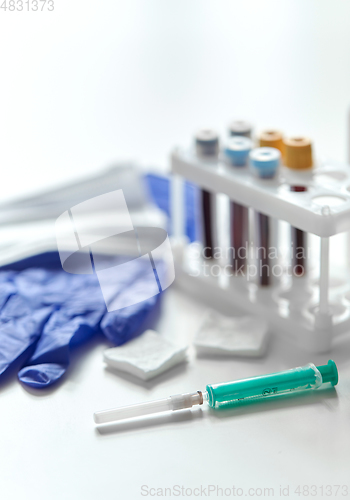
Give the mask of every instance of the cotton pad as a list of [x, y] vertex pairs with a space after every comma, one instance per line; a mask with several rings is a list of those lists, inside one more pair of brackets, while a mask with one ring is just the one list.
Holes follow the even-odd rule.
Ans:
[[195, 337], [194, 344], [199, 354], [231, 355], [240, 356], [261, 356], [265, 353], [268, 337], [268, 324], [263, 319], [248, 316], [240, 317], [227, 317], [211, 310], [204, 320]]
[[104, 360], [110, 367], [127, 372], [135, 376], [144, 380], [148, 380], [166, 371], [176, 365], [186, 360], [186, 354], [187, 346], [177, 346], [166, 340], [160, 335], [152, 330], [147, 330], [145, 333], [121, 346], [108, 349], [104, 352]]

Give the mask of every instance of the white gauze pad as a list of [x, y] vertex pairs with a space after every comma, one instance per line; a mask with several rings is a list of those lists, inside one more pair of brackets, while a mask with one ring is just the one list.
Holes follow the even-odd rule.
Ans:
[[213, 311], [209, 311], [197, 333], [194, 340], [194, 344], [199, 354], [231, 355], [240, 356], [260, 356], [265, 353], [268, 337], [268, 327], [267, 322], [259, 318], [247, 316], [241, 317], [227, 317]]
[[144, 380], [148, 380], [162, 373], [187, 359], [186, 354], [187, 346], [178, 347], [166, 340], [159, 334], [152, 330], [147, 330], [145, 333], [121, 346], [108, 349], [104, 352], [104, 360], [110, 367], [127, 372], [135, 376]]

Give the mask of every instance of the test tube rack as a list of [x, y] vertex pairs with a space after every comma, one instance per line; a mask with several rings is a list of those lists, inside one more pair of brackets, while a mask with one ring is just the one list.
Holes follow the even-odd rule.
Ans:
[[[330, 282], [329, 240], [331, 236], [350, 231], [350, 166], [327, 162], [317, 165], [305, 178], [308, 189], [304, 192], [291, 192], [287, 169], [283, 167], [274, 179], [262, 180], [252, 175], [248, 167], [232, 168], [221, 152], [218, 159], [210, 162], [197, 157], [194, 150], [176, 148], [171, 155], [172, 189], [172, 221], [173, 249], [176, 273], [175, 284], [182, 289], [214, 308], [228, 314], [238, 310], [247, 313], [257, 315], [267, 320], [272, 330], [311, 352], [326, 352], [330, 350], [335, 339], [350, 332], [350, 283], [345, 272], [340, 282]], [[219, 262], [211, 262], [210, 266], [216, 266], [215, 272], [203, 273], [199, 255], [191, 251], [191, 245], [186, 242], [184, 230], [184, 179], [212, 193], [226, 195], [229, 199], [266, 215], [288, 223], [298, 229], [319, 236], [320, 254], [318, 276], [296, 277], [288, 281], [282, 277], [270, 287], [260, 287], [241, 276], [226, 276], [224, 272], [218, 272]]]

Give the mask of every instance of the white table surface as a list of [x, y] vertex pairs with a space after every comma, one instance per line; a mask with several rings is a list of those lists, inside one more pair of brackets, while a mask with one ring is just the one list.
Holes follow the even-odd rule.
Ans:
[[[65, 379], [57, 388], [40, 392], [27, 390], [11, 377], [0, 389], [1, 407], [0, 420], [1, 436], [0, 461], [2, 498], [94, 499], [105, 498], [142, 499], [141, 487], [171, 488], [177, 485], [189, 488], [211, 485], [227, 488], [242, 488], [245, 496], [251, 488], [273, 488], [275, 497], [279, 498], [279, 487], [290, 487], [289, 498], [299, 498], [293, 492], [300, 485], [318, 485], [317, 498], [321, 498], [320, 487], [328, 485], [349, 485], [350, 441], [349, 428], [350, 406], [350, 378], [349, 341], [336, 347], [332, 353], [339, 366], [340, 380], [337, 388], [314, 392], [297, 398], [266, 402], [237, 410], [215, 413], [204, 407], [159, 416], [96, 428], [92, 417], [93, 411], [165, 397], [174, 394], [204, 389], [206, 384], [277, 371], [309, 362], [321, 364], [327, 360], [327, 355], [310, 355], [286, 344], [273, 336], [266, 358], [253, 360], [245, 359], [211, 359], [197, 358], [193, 349], [189, 349], [189, 362], [179, 366], [151, 381], [139, 382], [133, 377], [105, 369], [101, 354], [106, 346], [102, 339], [96, 339], [73, 356], [73, 361]], [[158, 330], [164, 337], [181, 342], [190, 342], [204, 312], [204, 307], [171, 288], [166, 294]]]
[[[174, 145], [189, 142], [194, 130], [203, 125], [214, 125], [222, 134], [232, 117], [252, 120], [258, 129], [277, 126], [289, 134], [307, 134], [314, 139], [316, 153], [340, 160], [346, 159], [346, 114], [350, 99], [350, 32], [349, 27], [350, 3], [319, 0], [212, 1], [208, 0], [142, 0], [101, 2], [56, 0], [54, 13], [0, 11], [0, 132], [1, 196], [2, 201], [64, 182], [123, 158], [140, 160], [143, 164], [166, 168], [168, 153]], [[125, 500], [142, 498], [141, 487], [206, 487], [210, 485], [241, 488], [248, 496], [248, 488], [274, 488], [274, 498], [280, 498], [279, 487], [289, 487], [289, 499], [307, 495], [295, 493], [296, 486], [317, 485], [317, 498], [327, 497], [341, 499], [344, 489], [327, 496], [326, 485], [350, 485], [350, 341], [337, 345], [331, 354], [339, 366], [340, 378], [338, 389], [216, 415], [203, 408], [151, 419], [139, 424], [123, 424], [98, 432], [91, 417], [94, 411], [204, 388], [206, 384], [294, 367], [310, 361], [323, 364], [328, 356], [311, 356], [273, 337], [267, 357], [259, 360], [198, 359], [190, 348], [190, 361], [145, 384], [106, 370], [102, 363], [103, 340], [95, 339], [72, 356], [72, 364], [63, 382], [49, 391], [28, 391], [17, 382], [13, 371], [0, 386], [0, 498], [36, 500], [116, 498]], [[159, 332], [171, 340], [190, 343], [205, 309], [172, 287], [166, 294]]]

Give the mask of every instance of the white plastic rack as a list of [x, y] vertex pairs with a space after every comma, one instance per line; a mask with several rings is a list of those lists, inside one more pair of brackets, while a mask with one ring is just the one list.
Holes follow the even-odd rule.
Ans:
[[[257, 179], [248, 167], [235, 168], [228, 164], [223, 156], [211, 162], [199, 159], [194, 151], [177, 149], [171, 154], [173, 235], [176, 270], [175, 283], [211, 306], [229, 314], [237, 308], [250, 314], [256, 314], [268, 320], [272, 328], [311, 352], [325, 352], [330, 350], [335, 337], [350, 332], [350, 286], [345, 273], [342, 280], [332, 283], [329, 279], [329, 237], [350, 230], [350, 167], [345, 165], [325, 163], [304, 174], [295, 174], [284, 166], [273, 180]], [[193, 245], [184, 244], [184, 224], [183, 183], [185, 179], [212, 193], [228, 195], [229, 199], [264, 214], [286, 222], [297, 228], [320, 237], [320, 251], [319, 272], [317, 277], [311, 273], [305, 276], [288, 279], [284, 276], [268, 287], [261, 287], [242, 276], [227, 276], [218, 262], [211, 262], [212, 272], [204, 272], [203, 261], [198, 252], [193, 252]], [[291, 192], [290, 185], [296, 182], [300, 185], [302, 175], [302, 183], [308, 187], [307, 192]]]

